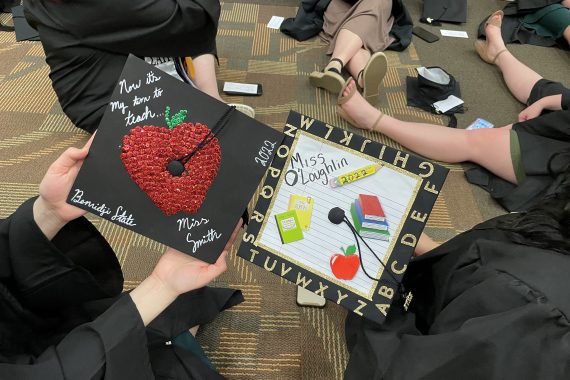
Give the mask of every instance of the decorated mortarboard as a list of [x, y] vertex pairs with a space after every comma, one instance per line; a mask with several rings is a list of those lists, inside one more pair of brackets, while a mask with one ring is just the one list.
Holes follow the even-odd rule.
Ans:
[[86, 159], [68, 197], [68, 202], [143, 235], [208, 262], [214, 262], [222, 251], [266, 170], [282, 139], [282, 134], [237, 111], [233, 108], [168, 75], [134, 56], [129, 56]]
[[237, 254], [244, 259], [375, 322], [380, 323], [387, 317], [392, 301], [403, 302], [407, 308], [412, 297], [401, 282], [407, 266], [446, 178], [448, 169], [410, 153], [398, 150], [291, 110], [284, 129], [285, 137], [277, 151], [260, 192], [255, 209]]

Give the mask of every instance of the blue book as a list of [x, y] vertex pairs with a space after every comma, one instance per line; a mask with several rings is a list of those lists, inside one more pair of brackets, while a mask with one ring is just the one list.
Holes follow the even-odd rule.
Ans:
[[360, 204], [359, 200], [357, 199], [354, 204], [355, 204], [355, 208], [356, 214], [359, 219], [360, 223], [362, 227], [379, 230], [387, 231], [388, 229], [388, 223], [384, 220], [385, 221], [380, 221], [368, 219], [364, 218]]

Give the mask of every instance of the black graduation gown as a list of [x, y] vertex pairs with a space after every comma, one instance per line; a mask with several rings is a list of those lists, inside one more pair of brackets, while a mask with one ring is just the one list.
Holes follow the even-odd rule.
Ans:
[[[530, 120], [513, 124], [512, 128], [517, 134], [519, 142], [522, 167], [525, 173], [525, 177], [517, 186], [495, 175], [484, 168], [479, 166], [467, 170], [465, 174], [468, 181], [485, 189], [508, 211], [525, 211], [545, 196], [555, 192], [562, 177], [560, 174], [565, 172], [570, 167], [570, 90], [565, 89], [561, 101], [562, 110], [552, 112], [547, 111], [540, 116]], [[534, 88], [528, 103], [533, 103], [537, 100]], [[549, 81], [542, 79], [539, 83]]]
[[[568, 43], [562, 37], [558, 40], [553, 38], [540, 36], [536, 34], [534, 30], [528, 29], [522, 24], [522, 18], [526, 15], [533, 13], [540, 9], [549, 5], [561, 3], [561, 0], [517, 0], [516, 2], [508, 3], [503, 10], [505, 15], [501, 28], [503, 40], [507, 43], [514, 43], [529, 44], [546, 47], [555, 46], [564, 49], [569, 49]], [[485, 19], [480, 24], [478, 30], [478, 38], [485, 38]]]
[[497, 218], [460, 235], [412, 262], [405, 276], [406, 286], [415, 293], [409, 312], [405, 313], [400, 301], [391, 307], [386, 323], [378, 325], [352, 314], [346, 318], [346, 337], [350, 356], [344, 379], [451, 380], [507, 380], [570, 379], [570, 373], [570, 257], [550, 251], [512, 243], [505, 232], [495, 229]]
[[188, 351], [165, 343], [192, 326], [212, 320], [218, 312], [243, 300], [241, 293], [230, 289], [205, 288], [182, 295], [154, 321], [146, 329], [130, 296], [121, 294], [123, 279], [120, 267], [113, 250], [95, 228], [83, 217], [69, 223], [49, 242], [33, 220], [33, 199], [26, 202], [9, 218], [0, 223], [0, 379], [106, 379], [113, 380], [165, 378], [172, 379], [224, 379]]
[[50, 78], [63, 110], [76, 126], [89, 132], [94, 132], [98, 125], [129, 53], [142, 57], [172, 57], [195, 56], [215, 51], [215, 40], [221, 4], [216, 0], [82, 0], [64, 1], [42, 0], [24, 0], [26, 18], [31, 25], [38, 30], [50, 70]]

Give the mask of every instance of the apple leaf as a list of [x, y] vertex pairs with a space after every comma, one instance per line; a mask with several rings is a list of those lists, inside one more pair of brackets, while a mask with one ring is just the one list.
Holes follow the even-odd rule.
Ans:
[[186, 117], [187, 113], [187, 110], [181, 110], [170, 118], [170, 108], [168, 105], [165, 110], [165, 120], [167, 125], [169, 129], [173, 129], [174, 128], [179, 124], [183, 122]]
[[356, 251], [356, 246], [354, 245], [350, 245], [352, 246], [348, 246], [345, 252], [344, 252], [346, 256], [351, 255], [353, 255]]

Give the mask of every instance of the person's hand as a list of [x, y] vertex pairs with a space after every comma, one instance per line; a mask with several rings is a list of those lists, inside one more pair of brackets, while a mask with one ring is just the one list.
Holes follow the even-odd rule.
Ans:
[[68, 195], [92, 143], [93, 135], [88, 141], [83, 148], [68, 148], [48, 169], [39, 186], [39, 195], [34, 204], [34, 218], [37, 224], [44, 234], [50, 239], [68, 222], [85, 214], [85, 211], [69, 204], [66, 201]]
[[151, 275], [166, 287], [173, 295], [179, 295], [205, 286], [224, 272], [227, 268], [226, 260], [228, 252], [233, 244], [243, 221], [240, 219], [218, 260], [214, 264], [210, 264], [197, 259], [169, 247], [162, 256], [156, 266]]
[[570, 0], [563, 0], [562, 2], [561, 0], [561, 5], [563, 5], [565, 7], [570, 9]]
[[518, 121], [521, 122], [533, 119], [541, 115], [541, 114], [544, 109], [543, 104], [539, 101], [532, 104], [519, 113], [518, 117]]

